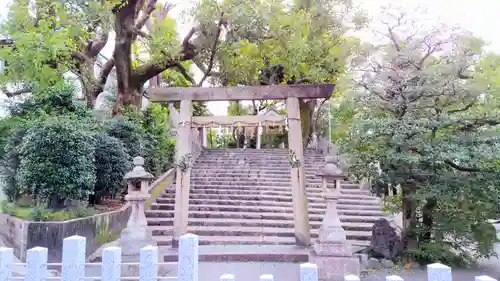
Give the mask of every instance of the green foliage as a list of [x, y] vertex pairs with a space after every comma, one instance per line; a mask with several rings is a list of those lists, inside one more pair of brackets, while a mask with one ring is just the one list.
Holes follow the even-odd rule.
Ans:
[[10, 5], [6, 20], [1, 29], [2, 34], [13, 40], [11, 44], [4, 45], [0, 50], [0, 59], [6, 62], [6, 68], [4, 74], [0, 76], [0, 83], [3, 85], [9, 82], [47, 87], [63, 79], [63, 74], [71, 70], [77, 69], [77, 60], [73, 57], [85, 41], [96, 35], [95, 25], [99, 24], [104, 30], [111, 26], [111, 11], [108, 5], [112, 5], [112, 1], [90, 1], [68, 0], [61, 1], [43, 0], [13, 0]]
[[20, 147], [19, 152], [21, 161], [16, 176], [17, 184], [21, 193], [33, 194], [37, 198], [48, 201], [51, 208], [63, 208], [65, 199], [86, 200], [93, 191], [96, 180], [94, 150], [94, 141], [92, 136], [80, 122], [64, 116], [60, 116], [37, 122], [27, 130]]
[[[359, 88], [342, 99], [338, 100], [340, 111], [335, 115], [337, 124], [349, 129], [336, 136], [344, 152], [349, 158], [350, 171], [360, 178], [371, 177], [373, 181], [380, 181], [393, 186], [401, 185], [403, 194], [397, 206], [401, 206], [407, 227], [403, 232], [408, 242], [407, 254], [421, 263], [444, 262], [451, 265], [472, 263], [475, 259], [492, 255], [496, 235], [488, 221], [500, 215], [499, 141], [497, 124], [500, 124], [498, 106], [498, 92], [491, 91], [497, 87], [492, 77], [493, 73], [485, 71], [484, 62], [477, 61], [482, 49], [477, 47], [478, 41], [462, 34], [452, 34], [448, 37], [435, 30], [421, 36], [406, 37], [395, 28], [392, 33], [403, 42], [396, 47], [394, 41], [381, 48], [382, 52], [374, 60], [367, 71], [358, 82]], [[375, 162], [380, 165], [380, 174], [374, 167]], [[471, 72], [477, 64], [484, 65]], [[426, 49], [430, 53], [421, 53]]]
[[125, 117], [118, 116], [118, 117], [111, 118], [104, 121], [103, 128], [106, 133], [110, 136], [115, 138], [121, 140], [125, 146], [129, 155], [134, 155], [131, 157], [141, 156], [145, 156], [145, 152], [146, 142], [143, 137], [144, 132], [142, 128], [137, 124]]
[[220, 135], [220, 136], [214, 131], [210, 131], [207, 135], [207, 139], [208, 145], [212, 148], [227, 148], [230, 144], [234, 144], [235, 142], [231, 135]]
[[[141, 144], [141, 154], [135, 154], [135, 156], [139, 155], [144, 157], [146, 161], [146, 169], [152, 173], [158, 176], [173, 166], [175, 147], [175, 141], [170, 135], [170, 128], [168, 107], [155, 104], [151, 104], [145, 112], [139, 112], [133, 109], [130, 109], [124, 112], [124, 116], [120, 122], [125, 122], [129, 128], [133, 129], [134, 134], [130, 134], [131, 129], [123, 135], [125, 143], [129, 142], [125, 138], [133, 138], [133, 143]], [[120, 135], [117, 132], [112, 134]]]
[[[297, 3], [291, 7], [280, 1], [242, 1], [237, 0], [220, 3], [216, 1], [203, 1], [194, 13], [196, 18], [204, 29], [212, 31], [197, 38], [197, 44], [208, 50], [212, 41], [213, 30], [222, 12], [225, 18], [231, 25], [224, 40], [220, 42], [217, 57], [220, 73], [216, 78], [216, 82], [227, 86], [244, 85], [264, 85], [286, 83], [326, 83], [335, 82], [344, 73], [347, 62], [347, 58], [358, 51], [358, 42], [354, 39], [345, 37], [345, 33], [348, 29], [345, 19], [350, 18], [354, 11], [351, 5], [343, 3], [326, 4], [320, 1], [310, 1], [305, 5]], [[208, 51], [202, 51], [199, 57], [203, 61], [207, 61], [210, 55]], [[344, 11], [339, 15], [340, 10]]]
[[4, 183], [3, 188], [3, 192], [7, 197], [9, 201], [13, 202], [22, 195], [22, 191], [18, 187], [16, 177], [20, 163], [21, 159], [19, 148], [21, 144], [26, 133], [27, 128], [21, 127], [16, 129], [12, 129], [10, 132], [11, 135], [7, 138], [6, 144], [4, 150], [5, 152], [2, 158], [2, 179]]
[[75, 101], [75, 85], [66, 81], [61, 81], [50, 87], [34, 87], [30, 96], [20, 103], [12, 103], [7, 108], [11, 116], [18, 116], [25, 119], [38, 119], [56, 115], [74, 115], [80, 118], [87, 118], [91, 117], [91, 111], [89, 110], [83, 105]]
[[131, 156], [126, 151], [123, 142], [115, 138], [109, 136], [103, 133], [98, 133], [94, 135], [95, 147], [96, 184], [95, 182], [94, 194], [97, 198], [108, 197], [113, 197], [121, 192], [125, 184], [123, 176], [133, 168]]

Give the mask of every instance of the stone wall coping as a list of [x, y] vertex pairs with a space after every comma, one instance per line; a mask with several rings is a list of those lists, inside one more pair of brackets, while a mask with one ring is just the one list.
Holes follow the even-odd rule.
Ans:
[[149, 193], [150, 193], [162, 182], [167, 178], [174, 174], [175, 177], [175, 173], [176, 169], [175, 168], [171, 168], [166, 172], [164, 173], [149, 186]]
[[10, 219], [18, 220], [19, 221], [25, 223], [23, 222], [28, 222], [31, 224], [45, 224], [50, 223], [59, 224], [70, 223], [82, 220], [104, 216], [124, 211], [125, 210], [130, 207], [129, 203], [124, 204], [120, 209], [107, 212], [100, 213], [89, 216], [62, 221], [38, 221], [26, 220], [7, 214], [2, 214], [5, 215]]

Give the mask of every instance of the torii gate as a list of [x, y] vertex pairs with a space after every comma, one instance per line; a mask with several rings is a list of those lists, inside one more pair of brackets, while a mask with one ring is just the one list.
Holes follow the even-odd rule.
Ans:
[[[332, 84], [302, 85], [249, 86], [239, 87], [214, 87], [204, 88], [200, 87], [186, 88], [148, 88], [149, 101], [159, 103], [167, 103], [180, 102], [180, 110], [177, 131], [178, 135], [176, 143], [176, 160], [179, 161], [183, 156], [191, 154], [191, 139], [192, 125], [197, 126], [195, 121], [220, 121], [233, 122], [240, 119], [257, 124], [262, 121], [263, 116], [230, 116], [224, 117], [218, 116], [193, 119], [192, 112], [192, 101], [227, 101], [250, 100], [286, 100], [289, 149], [293, 151], [300, 162], [304, 163], [303, 141], [299, 105], [299, 99], [306, 99], [329, 98], [334, 88]], [[291, 167], [292, 179], [297, 178], [302, 180], [291, 180], [294, 221], [296, 244], [300, 246], [309, 246], [311, 241], [307, 197], [305, 186], [304, 167], [295, 168]], [[183, 181], [176, 180], [174, 224], [173, 247], [178, 247], [179, 237], [187, 233], [189, 204], [190, 182], [190, 169], [184, 172]], [[182, 178], [183, 172], [177, 167], [177, 179]]]

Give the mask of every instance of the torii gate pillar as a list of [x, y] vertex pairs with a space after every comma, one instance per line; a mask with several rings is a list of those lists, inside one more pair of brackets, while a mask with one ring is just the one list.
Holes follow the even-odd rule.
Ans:
[[288, 115], [288, 139], [289, 149], [296, 153], [297, 160], [301, 161], [301, 166], [297, 168], [291, 167], [291, 182], [295, 236], [296, 245], [301, 246], [309, 246], [311, 243], [310, 224], [309, 223], [308, 204], [305, 180], [304, 166], [305, 161], [303, 149], [302, 131], [300, 117], [299, 99], [295, 97], [290, 97], [286, 99], [286, 104]]

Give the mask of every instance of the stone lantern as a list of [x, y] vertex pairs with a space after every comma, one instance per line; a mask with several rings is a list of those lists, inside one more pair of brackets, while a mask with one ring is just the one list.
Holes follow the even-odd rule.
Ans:
[[310, 255], [310, 262], [318, 265], [319, 280], [343, 280], [345, 275], [359, 275], [360, 267], [359, 259], [353, 255], [351, 244], [346, 238], [346, 231], [342, 228], [337, 210], [337, 204], [341, 194], [341, 181], [347, 177], [340, 168], [335, 164], [335, 158], [331, 156], [325, 158], [326, 164], [318, 173], [322, 178], [323, 195], [325, 199], [327, 207], [326, 212], [319, 230], [319, 236], [313, 247], [313, 250]]
[[146, 246], [155, 246], [156, 242], [153, 240], [151, 231], [147, 228], [147, 221], [145, 216], [144, 207], [146, 202], [150, 197], [148, 188], [150, 183], [153, 179], [153, 175], [146, 171], [143, 166], [145, 160], [141, 157], [135, 157], [133, 160], [134, 167], [132, 171], [128, 172], [124, 177], [128, 185], [128, 194], [125, 196], [125, 200], [130, 204], [131, 212], [126, 228], [121, 232], [120, 239], [120, 245], [124, 256], [128, 256], [133, 260], [138, 259], [140, 253], [140, 249]]

